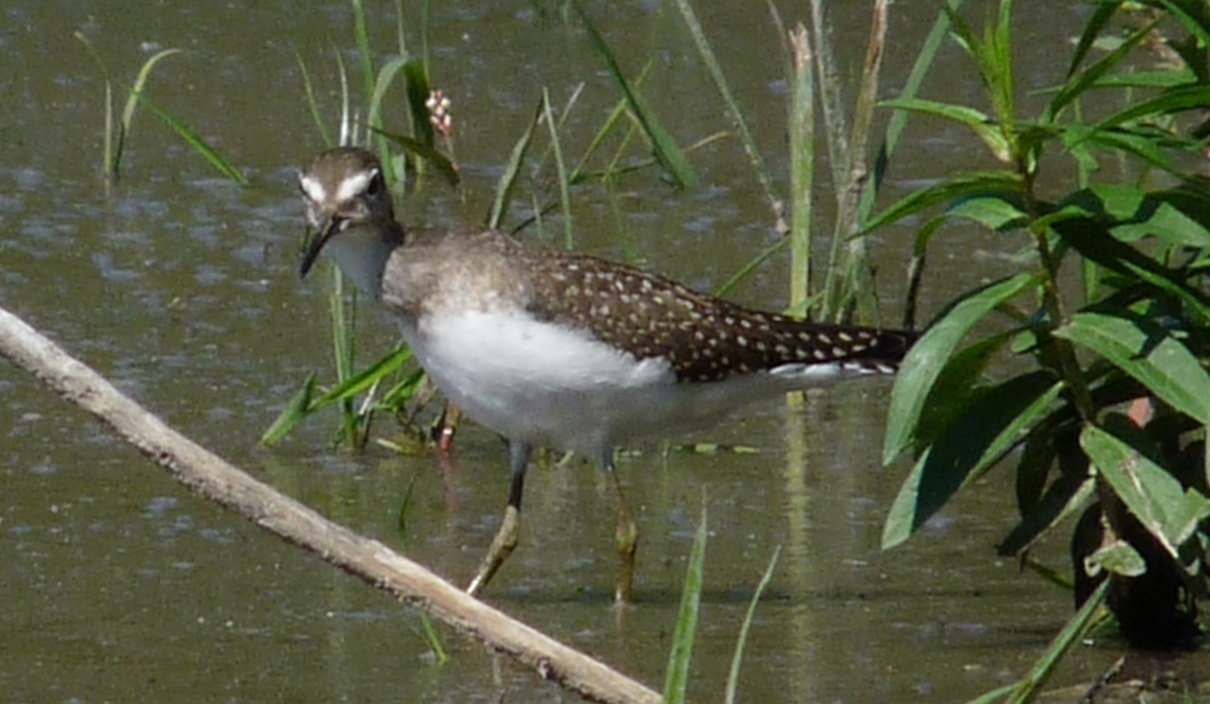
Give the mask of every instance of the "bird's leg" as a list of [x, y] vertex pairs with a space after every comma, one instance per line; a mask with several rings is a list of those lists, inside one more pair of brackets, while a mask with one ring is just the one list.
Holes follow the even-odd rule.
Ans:
[[620, 481], [615, 470], [611, 455], [606, 464], [606, 471], [611, 480], [618, 499], [617, 524], [615, 535], [618, 553], [621, 559], [621, 566], [615, 587], [615, 601], [619, 603], [628, 603], [632, 601], [632, 589], [638, 538], [638, 530], [627, 505]]
[[474, 597], [479, 594], [513, 550], [518, 543], [521, 503], [525, 473], [531, 453], [531, 446], [525, 443], [510, 441], [511, 484], [508, 502], [502, 522], [492, 542], [488, 552], [481, 562], [475, 577], [467, 588], [467, 593]]

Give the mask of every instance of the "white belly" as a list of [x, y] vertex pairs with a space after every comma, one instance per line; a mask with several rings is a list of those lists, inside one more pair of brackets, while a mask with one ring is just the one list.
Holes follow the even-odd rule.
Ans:
[[520, 312], [471, 312], [443, 315], [403, 323], [403, 334], [416, 356], [438, 387], [473, 419], [513, 440], [543, 446], [574, 450], [601, 462], [615, 446], [636, 438], [661, 435], [708, 422], [745, 403], [829, 380], [842, 375], [835, 365], [790, 365], [767, 372], [705, 384], [677, 383], [669, 365], [661, 359], [638, 360], [583, 333], [532, 318]]

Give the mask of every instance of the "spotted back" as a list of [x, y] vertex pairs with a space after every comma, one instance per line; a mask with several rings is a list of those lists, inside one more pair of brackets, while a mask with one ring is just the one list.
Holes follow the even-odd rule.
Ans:
[[599, 339], [643, 359], [657, 357], [667, 359], [679, 381], [710, 382], [793, 364], [839, 364], [851, 370], [875, 373], [893, 373], [914, 339], [913, 333], [803, 322], [784, 315], [753, 310], [694, 291], [673, 281], [589, 256], [543, 250], [539, 256], [527, 249], [533, 295], [529, 307], [536, 314], [583, 328]]

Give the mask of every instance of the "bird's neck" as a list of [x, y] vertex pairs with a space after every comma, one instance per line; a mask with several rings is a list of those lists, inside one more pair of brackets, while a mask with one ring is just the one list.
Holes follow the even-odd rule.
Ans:
[[331, 240], [326, 249], [329, 256], [338, 264], [345, 276], [351, 280], [361, 292], [376, 300], [381, 299], [381, 281], [386, 264], [392, 252], [404, 242], [405, 233], [402, 226], [392, 220], [388, 222], [376, 223], [349, 228]]

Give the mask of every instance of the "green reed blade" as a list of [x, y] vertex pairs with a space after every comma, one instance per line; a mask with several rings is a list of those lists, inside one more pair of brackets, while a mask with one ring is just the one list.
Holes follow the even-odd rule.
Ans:
[[617, 84], [650, 141], [654, 151], [661, 164], [672, 179], [682, 188], [693, 188], [698, 184], [698, 178], [684, 153], [650, 110], [646, 106], [624, 75], [612, 51], [580, 5], [576, 0], [571, 0], [571, 4], [583, 22], [593, 45], [605, 60], [609, 72]]
[[117, 127], [117, 142], [113, 151], [112, 160], [108, 167], [110, 173], [116, 177], [119, 173], [121, 161], [126, 141], [131, 131], [136, 106], [140, 101], [146, 83], [154, 66], [165, 58], [182, 50], [172, 48], [163, 50], [155, 54], [144, 63], [139, 72], [128, 96], [122, 116]]
[[556, 124], [550, 106], [548, 90], [544, 87], [542, 101], [544, 118], [548, 126], [555, 159], [560, 192], [560, 198], [563, 214], [564, 236], [564, 246], [568, 251], [574, 248], [574, 240], [570, 196], [567, 176]]
[[492, 207], [487, 220], [487, 227], [497, 230], [507, 211], [513, 190], [522, 165], [531, 143], [535, 128], [542, 115], [543, 103], [540, 101], [531, 120], [522, 136], [513, 148], [509, 161], [497, 184], [495, 196]]
[[707, 536], [707, 515], [704, 495], [701, 516], [690, 553], [678, 616], [673, 636], [664, 692], [665, 704], [684, 704], [694, 641], [699, 614]]
[[295, 56], [303, 81], [308, 107], [325, 147], [333, 146], [332, 140], [322, 117], [315, 94], [309, 72], [301, 54], [296, 49]]
[[775, 550], [767, 567], [752, 597], [740, 630], [727, 681], [724, 700], [725, 704], [734, 704], [738, 683], [739, 673], [748, 633], [760, 598], [770, 582], [779, 558], [781, 550], [780, 544]]
[[677, 0], [677, 5], [684, 19], [701, 57], [713, 79], [720, 94], [723, 98], [745, 151], [777, 219], [781, 219], [782, 201], [773, 185], [773, 180], [752, 136], [742, 111], [738, 105], [714, 53], [689, 0]]
[[73, 36], [83, 44], [101, 72], [104, 84], [104, 122], [102, 173], [109, 176], [113, 150], [113, 99], [112, 82], [106, 65], [92, 43], [80, 31], [74, 31]]
[[295, 395], [260, 438], [260, 444], [268, 446], [276, 444], [292, 431], [294, 427], [309, 415], [312, 397], [316, 382], [316, 375], [313, 371], [307, 377], [302, 387]]
[[147, 107], [151, 112], [172, 129], [197, 153], [201, 156], [222, 175], [242, 186], [248, 186], [249, 182], [242, 172], [225, 158], [195, 131], [182, 121], [159, 108], [152, 103], [145, 97], [140, 97], [139, 101]]

